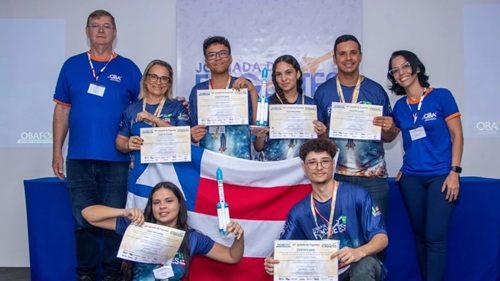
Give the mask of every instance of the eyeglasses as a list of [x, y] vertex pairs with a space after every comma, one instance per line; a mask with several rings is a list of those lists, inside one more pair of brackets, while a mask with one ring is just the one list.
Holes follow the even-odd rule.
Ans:
[[395, 67], [389, 70], [388, 73], [393, 76], [398, 75], [399, 75], [403, 72], [410, 72], [411, 70], [411, 66], [410, 62], [406, 62], [399, 66], [401, 67]]
[[88, 26], [88, 27], [94, 30], [100, 30], [101, 28], [108, 31], [114, 29], [114, 27], [113, 25], [109, 23], [104, 23], [106, 24], [101, 25], [97, 23], [93, 23], [89, 25]]
[[147, 74], [147, 76], [150, 82], [157, 82], [159, 80], [161, 84], [166, 84], [171, 82], [171, 78], [166, 76], [161, 76], [161, 77], [155, 74]]
[[324, 158], [326, 159], [322, 159], [319, 161], [314, 161], [314, 160], [306, 162], [305, 163], [308, 168], [312, 170], [318, 168], [318, 165], [321, 165], [322, 168], [327, 169], [332, 167], [333, 159], [328, 159]]
[[228, 58], [230, 54], [227, 50], [220, 50], [222, 51], [215, 52], [211, 52], [206, 54], [206, 55], [207, 60], [215, 60], [217, 56], [217, 55], [222, 59]]

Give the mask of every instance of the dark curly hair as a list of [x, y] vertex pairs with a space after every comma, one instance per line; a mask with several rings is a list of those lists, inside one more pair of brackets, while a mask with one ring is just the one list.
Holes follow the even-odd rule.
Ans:
[[318, 139], [312, 139], [305, 142], [300, 148], [300, 150], [299, 155], [303, 162], [304, 161], [309, 153], [311, 152], [315, 152], [319, 153], [322, 152], [326, 152], [333, 158], [335, 158], [336, 152], [337, 154], [338, 149], [336, 145], [332, 140], [328, 139], [316, 138]]
[[221, 44], [227, 47], [228, 49], [229, 54], [231, 54], [231, 48], [228, 39], [222, 36], [210, 36], [204, 40], [203, 45], [203, 53], [206, 58], [206, 52], [207, 48], [213, 44]]

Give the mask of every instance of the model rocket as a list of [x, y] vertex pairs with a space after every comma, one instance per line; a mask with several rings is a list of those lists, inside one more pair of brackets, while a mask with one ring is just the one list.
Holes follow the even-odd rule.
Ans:
[[262, 69], [262, 78], [261, 89], [258, 100], [256, 121], [257, 125], [262, 126], [267, 126], [268, 124], [268, 112], [269, 100], [267, 97], [267, 83], [268, 71], [266, 67]]
[[223, 176], [222, 171], [219, 167], [216, 172], [216, 176], [217, 180], [219, 196], [219, 201], [217, 204], [217, 213], [218, 217], [219, 231], [221, 234], [225, 235], [227, 234], [226, 229], [230, 219], [229, 212], [229, 208], [227, 202], [225, 202], [224, 193], [223, 180]]

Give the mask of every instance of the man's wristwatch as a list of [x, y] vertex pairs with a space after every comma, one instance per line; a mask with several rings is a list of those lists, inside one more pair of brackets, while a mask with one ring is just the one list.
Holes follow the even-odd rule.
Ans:
[[451, 169], [451, 171], [455, 172], [459, 174], [462, 172], [462, 168], [459, 166], [452, 166]]

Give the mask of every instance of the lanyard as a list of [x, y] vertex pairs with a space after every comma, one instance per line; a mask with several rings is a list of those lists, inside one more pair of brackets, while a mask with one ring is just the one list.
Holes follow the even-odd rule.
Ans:
[[112, 53], [110, 58], [104, 67], [96, 74], [95, 71], [91, 58], [90, 54], [91, 53], [87, 52], [88, 59], [93, 76], [96, 84], [98, 83], [98, 79], [100, 75], [104, 72], [105, 69], [113, 58], [114, 54], [115, 53]]
[[[328, 222], [328, 226], [327, 239], [330, 239], [332, 235], [333, 216], [334, 216], [335, 207], [337, 192], [339, 184], [336, 180], [335, 182], [332, 197], [331, 207], [330, 214]], [[318, 223], [316, 214], [317, 212], [326, 223], [326, 220], [320, 213], [315, 206], [313, 193], [311, 193], [311, 211], [313, 215], [316, 226], [317, 227], [318, 227]]]
[[[358, 98], [359, 94], [361, 79], [361, 75], [359, 75], [358, 80], [356, 84], [355, 88], [351, 96], [351, 103], [357, 103]], [[339, 79], [338, 74], [336, 77], [336, 83], [337, 91], [341, 103], [346, 103], [344, 96]]]
[[406, 101], [406, 102], [413, 116], [413, 128], [415, 128], [416, 123], [418, 116], [419, 113], [422, 105], [422, 103], [425, 97], [425, 94], [427, 90], [427, 88], [424, 88], [422, 96], [421, 96], [417, 107], [417, 111], [413, 114], [413, 111], [408, 101], [408, 97]]
[[[276, 93], [276, 95], [281, 103], [281, 104], [285, 104], [284, 103], [279, 95]], [[302, 95], [302, 105], [304, 105], [305, 101], [305, 97], [303, 93]]]
[[[229, 76], [226, 87], [225, 89], [229, 89], [230, 84], [231, 80], [231, 76]], [[210, 79], [209, 82], [209, 88], [210, 90], [213, 89], [212, 79]]]
[[[155, 117], [159, 117], [162, 110], [164, 106], [166, 99], [167, 98], [163, 97], [158, 106], [156, 110], [155, 111], [154, 115]], [[143, 111], [146, 111], [147, 98], [144, 98], [142, 107]], [[152, 123], [152, 126], [154, 127], [157, 125], [154, 123]]]

